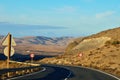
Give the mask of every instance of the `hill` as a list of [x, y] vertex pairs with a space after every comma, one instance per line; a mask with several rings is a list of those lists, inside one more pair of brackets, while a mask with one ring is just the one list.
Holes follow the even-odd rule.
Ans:
[[75, 65], [87, 67], [90, 67], [102, 70], [111, 74], [113, 74], [119, 77], [120, 77], [120, 46], [120, 27], [118, 28], [111, 29], [104, 31], [103, 31], [99, 33], [95, 34], [82, 38], [78, 38], [71, 42], [67, 47], [64, 55], [59, 56], [54, 58], [48, 59], [44, 59], [40, 61], [40, 62], [56, 64], [71, 65]]
[[[65, 48], [69, 42], [74, 38], [70, 37], [58, 37], [58, 38], [56, 37], [54, 38], [42, 36], [25, 36], [27, 37], [18, 38], [14, 38], [17, 44], [18, 45], [14, 47], [17, 54], [18, 53], [23, 54], [27, 54], [34, 53], [38, 55], [57, 55], [64, 52]], [[4, 48], [1, 44], [0, 46], [0, 53], [3, 53], [3, 48]], [[1, 35], [0, 38], [1, 43], [4, 36]]]

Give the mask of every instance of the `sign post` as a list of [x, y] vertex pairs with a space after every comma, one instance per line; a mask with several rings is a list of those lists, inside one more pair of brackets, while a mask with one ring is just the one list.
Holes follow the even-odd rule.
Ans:
[[[31, 53], [30, 56], [31, 60], [30, 64], [31, 62], [30, 67], [33, 61], [34, 55], [35, 57], [34, 53]], [[33, 72], [32, 68], [31, 71], [32, 72]]]
[[8, 37], [8, 54], [7, 58], [8, 56], [7, 61], [7, 68], [9, 68], [9, 63], [11, 51], [11, 34], [9, 34]]
[[33, 60], [33, 59], [35, 55], [32, 53], [30, 54], [31, 62], [32, 64]]
[[[7, 46], [4, 50], [4, 55], [7, 56], [7, 68], [9, 68], [10, 55], [11, 57], [14, 53], [14, 48], [12, 48], [12, 46], [16, 46], [16, 44], [13, 38], [12, 37], [12, 36], [9, 32], [8, 35], [3, 39], [2, 46]], [[8, 72], [8, 76], [9, 78], [9, 74]]]

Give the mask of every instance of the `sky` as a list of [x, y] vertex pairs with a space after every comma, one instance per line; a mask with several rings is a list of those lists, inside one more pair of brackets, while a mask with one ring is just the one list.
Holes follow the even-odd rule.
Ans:
[[8, 32], [12, 33], [15, 37], [30, 36], [48, 36], [53, 37], [70, 36], [74, 36], [76, 37], [89, 35], [97, 33], [101, 31], [113, 28], [118, 27], [120, 26], [120, 0], [0, 0], [0, 34], [7, 35]]

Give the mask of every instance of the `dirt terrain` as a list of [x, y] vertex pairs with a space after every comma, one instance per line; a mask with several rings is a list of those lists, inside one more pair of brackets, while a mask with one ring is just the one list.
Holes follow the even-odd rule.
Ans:
[[41, 60], [38, 62], [47, 63], [55, 64], [70, 65], [74, 65], [88, 67], [95, 68], [106, 72], [117, 76], [120, 77], [120, 34], [119, 36], [120, 32], [120, 28], [119, 27], [117, 28], [108, 30], [100, 32], [101, 33], [94, 34], [81, 39], [82, 38], [78, 38], [76, 39], [68, 45], [64, 54], [54, 58], [49, 58]]

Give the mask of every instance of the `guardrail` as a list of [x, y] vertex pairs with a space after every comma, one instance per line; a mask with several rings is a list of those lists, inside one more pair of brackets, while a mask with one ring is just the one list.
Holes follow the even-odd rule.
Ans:
[[27, 67], [16, 68], [4, 69], [0, 70], [0, 80], [2, 79], [3, 80], [13, 77], [19, 76], [27, 74], [34, 72], [39, 71], [43, 68], [40, 67], [40, 64], [36, 64], [32, 63], [22, 62], [10, 61], [10, 63], [14, 63], [21, 64], [30, 65]]
[[[2, 79], [3, 80], [13, 77], [19, 76], [27, 74], [34, 72], [39, 71], [42, 69], [40, 66], [33, 66], [29, 67], [25, 67], [21, 68], [16, 68], [4, 69], [0, 70], [0, 80]], [[9, 75], [8, 76], [8, 74], [9, 74]]]
[[23, 62], [12, 61], [10, 60], [11, 63], [15, 63], [28, 65], [35, 66], [40, 66], [40, 64], [35, 63]]

